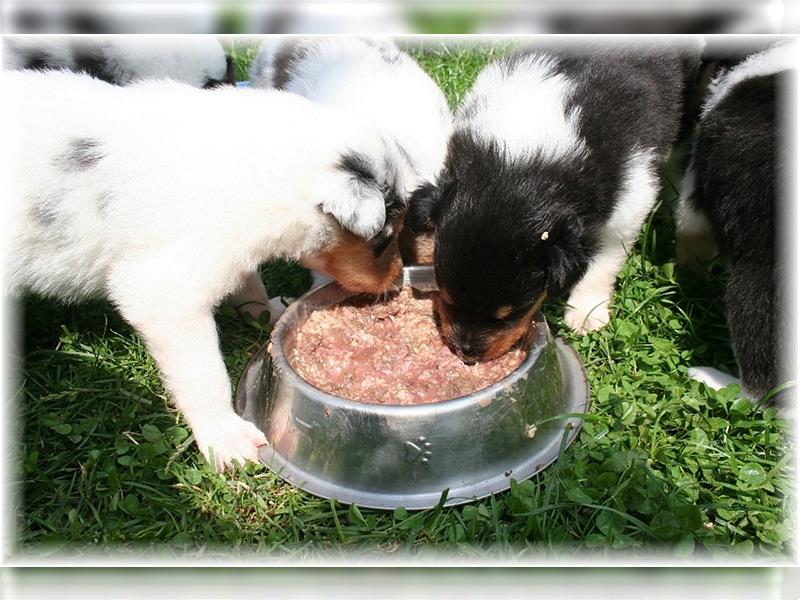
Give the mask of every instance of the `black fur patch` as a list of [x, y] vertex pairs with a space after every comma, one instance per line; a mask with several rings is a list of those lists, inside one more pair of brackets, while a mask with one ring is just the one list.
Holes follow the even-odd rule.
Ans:
[[48, 57], [44, 52], [37, 50], [32, 50], [26, 57], [24, 68], [27, 69], [45, 69], [49, 67]]
[[114, 84], [119, 83], [105, 60], [97, 49], [84, 43], [76, 42], [73, 46], [73, 56], [75, 63], [75, 70], [79, 72], [84, 72], [95, 78]]
[[434, 231], [434, 223], [437, 218], [437, 209], [441, 206], [439, 199], [442, 190], [446, 185], [441, 176], [437, 184], [428, 182], [422, 185], [413, 191], [409, 199], [409, 206], [405, 218], [405, 225], [414, 234], [429, 233]]
[[777, 191], [776, 154], [776, 87], [786, 79], [786, 74], [751, 78], [737, 84], [702, 120], [698, 129], [694, 162], [696, 185], [693, 205], [710, 219], [717, 244], [731, 271], [725, 294], [730, 329], [744, 388], [758, 398], [780, 383], [779, 357], [788, 355], [781, 348], [781, 331], [793, 329], [784, 321], [791, 316], [779, 314], [776, 272], [780, 268], [776, 246]]
[[95, 166], [105, 155], [100, 149], [101, 145], [100, 141], [96, 139], [87, 137], [85, 138], [73, 138], [68, 143], [68, 149], [62, 154], [55, 159], [55, 163], [64, 171], [80, 171], [89, 169]]
[[308, 52], [307, 48], [296, 40], [292, 39], [283, 43], [274, 60], [273, 67], [274, 71], [273, 78], [273, 87], [280, 90], [285, 89], [292, 77], [292, 68], [304, 58]]
[[337, 168], [350, 174], [355, 180], [364, 185], [368, 185], [378, 187], [378, 183], [372, 166], [368, 158], [361, 154], [356, 152], [349, 152], [342, 155], [337, 165]]

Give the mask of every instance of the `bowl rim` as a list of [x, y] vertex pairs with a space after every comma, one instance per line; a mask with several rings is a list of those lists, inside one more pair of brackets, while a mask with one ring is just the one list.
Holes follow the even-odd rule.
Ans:
[[[361, 402], [349, 399], [324, 391], [307, 381], [290, 365], [283, 347], [283, 340], [290, 331], [288, 324], [294, 314], [298, 312], [313, 295], [326, 288], [338, 287], [347, 292], [335, 280], [306, 292], [290, 305], [277, 321], [271, 333], [267, 351], [275, 368], [293, 387], [298, 388], [310, 398], [329, 406], [346, 409], [358, 408], [358, 411], [386, 415], [401, 415], [408, 416], [417, 413], [428, 415], [442, 414], [463, 409], [464, 407], [495, 400], [502, 391], [511, 387], [521, 379], [525, 378], [546, 347], [553, 344], [553, 337], [543, 313], [539, 310], [534, 316], [532, 322], [540, 325], [535, 328], [541, 332], [531, 340], [525, 359], [514, 370], [498, 381], [486, 387], [469, 394], [440, 401], [420, 404], [385, 404]], [[404, 266], [403, 273], [412, 270], [418, 272], [426, 270], [432, 271], [434, 267], [418, 266]]]

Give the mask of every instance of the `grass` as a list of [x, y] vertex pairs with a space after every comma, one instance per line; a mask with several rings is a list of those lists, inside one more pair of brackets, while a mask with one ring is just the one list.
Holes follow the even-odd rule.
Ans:
[[[23, 381], [17, 404], [21, 422], [19, 472], [18, 551], [42, 556], [66, 550], [143, 553], [157, 549], [179, 557], [239, 551], [272, 552], [295, 556], [317, 553], [334, 556], [351, 549], [394, 555], [433, 548], [454, 556], [614, 555], [620, 552], [678, 558], [784, 557], [792, 551], [793, 518], [791, 494], [794, 478], [789, 427], [773, 410], [756, 410], [731, 389], [713, 392], [686, 377], [687, 366], [704, 364], [735, 372], [722, 303], [724, 272], [716, 268], [705, 283], [675, 271], [672, 213], [679, 177], [675, 160], [667, 167], [660, 206], [647, 224], [620, 277], [614, 301], [615, 318], [607, 328], [581, 338], [564, 327], [561, 305], [550, 303], [545, 309], [553, 330], [574, 346], [585, 362], [592, 389], [591, 408], [578, 439], [554, 465], [529, 481], [516, 482], [508, 492], [466, 506], [417, 512], [361, 510], [314, 497], [289, 486], [261, 466], [249, 465], [230, 475], [212, 473], [199, 454], [181, 416], [169, 404], [153, 362], [136, 335], [105, 302], [70, 308], [31, 298], [24, 302], [23, 348], [18, 350]], [[456, 105], [489, 54], [465, 46], [451, 51], [429, 44], [411, 50]], [[250, 354], [267, 340], [267, 334], [222, 309], [217, 316], [225, 358], [234, 382]], [[310, 283], [309, 275], [295, 264], [278, 263], [265, 267], [264, 278], [271, 293], [297, 297]], [[236, 50], [241, 75], [254, 52], [247, 47]]]

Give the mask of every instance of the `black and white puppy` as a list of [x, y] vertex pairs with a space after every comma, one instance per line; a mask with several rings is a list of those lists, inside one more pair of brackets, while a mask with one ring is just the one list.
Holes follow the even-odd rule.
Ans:
[[443, 334], [453, 350], [466, 360], [488, 360], [506, 352], [522, 337], [545, 297], [570, 293], [565, 321], [579, 333], [596, 329], [609, 321], [609, 304], [617, 275], [659, 193], [659, 166], [669, 152], [678, 130], [684, 84], [699, 56], [699, 48], [684, 49], [632, 45], [628, 47], [585, 47], [581, 49], [535, 49], [500, 58], [482, 70], [458, 113], [443, 172], [427, 200], [412, 204], [406, 223], [416, 231], [435, 228], [435, 273], [441, 292], [437, 308]]
[[212, 36], [154, 38], [105, 37], [101, 38], [74, 37], [19, 36], [6, 38], [4, 42], [4, 68], [11, 70], [30, 69], [56, 69], [87, 73], [96, 78], [118, 85], [127, 85], [135, 81], [147, 79], [171, 79], [187, 83], [196, 87], [209, 88], [236, 82], [232, 58], [226, 56], [221, 43]]
[[[728, 67], [712, 82], [697, 129], [693, 157], [684, 179], [682, 193], [677, 212], [678, 262], [696, 268], [719, 253], [729, 266], [730, 272], [725, 294], [727, 316], [744, 392], [755, 399], [760, 399], [785, 379], [786, 338], [792, 320], [784, 306], [786, 289], [781, 290], [786, 268], [785, 249], [777, 224], [786, 211], [782, 201], [781, 171], [785, 162], [780, 133], [785, 116], [781, 114], [781, 92], [785, 91], [790, 69], [795, 66], [798, 47], [784, 42]], [[711, 367], [690, 368], [690, 376], [719, 389], [738, 380]]]
[[[386, 247], [379, 232], [401, 226], [406, 201], [401, 154], [368, 120], [283, 92], [226, 87], [205, 91], [172, 81], [149, 81], [125, 87], [114, 86], [82, 74], [59, 71], [1, 73], [6, 111], [0, 112], [2, 187], [4, 202], [6, 292], [16, 296], [28, 292], [72, 303], [97, 296], [109, 299], [143, 339], [159, 367], [166, 386], [193, 431], [197, 443], [207, 458], [213, 448], [216, 467], [257, 457], [257, 447], [267, 442], [261, 432], [235, 414], [231, 401], [231, 385], [219, 347], [213, 308], [231, 293], [264, 289], [255, 269], [262, 262], [280, 257], [292, 258], [328, 274], [351, 291], [381, 293], [392, 287], [403, 266], [396, 248]], [[226, 128], [197, 127], [200, 122], [226, 123]]]

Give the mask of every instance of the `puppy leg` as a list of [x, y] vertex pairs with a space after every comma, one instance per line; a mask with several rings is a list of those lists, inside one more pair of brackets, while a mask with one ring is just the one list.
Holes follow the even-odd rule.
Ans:
[[146, 269], [136, 268], [116, 271], [112, 276], [110, 296], [123, 316], [140, 334], [160, 369], [164, 383], [193, 431], [198, 448], [218, 471], [235, 461], [258, 460], [258, 447], [267, 443], [265, 436], [255, 426], [236, 415], [231, 402], [231, 385], [220, 350], [216, 326], [213, 316], [213, 303], [194, 290], [164, 285], [165, 277], [141, 276]]
[[694, 196], [696, 192], [693, 165], [690, 165], [684, 178], [681, 196], [676, 211], [676, 262], [699, 274], [704, 273], [704, 265], [718, 254], [718, 249], [714, 239], [711, 224], [707, 216], [695, 206]]
[[241, 288], [229, 297], [229, 303], [235, 307], [242, 316], [254, 318], [257, 322], [265, 310], [270, 312], [269, 324], [273, 325], [282, 314], [292, 299], [285, 299], [286, 305], [281, 297], [269, 298], [258, 270], [247, 276]]
[[609, 305], [617, 276], [637, 238], [644, 222], [655, 204], [660, 186], [652, 152], [636, 152], [627, 160], [622, 188], [617, 198], [615, 208], [603, 229], [597, 252], [587, 272], [573, 289], [568, 300], [569, 307], [565, 312], [565, 321], [569, 327], [579, 333], [596, 330], [607, 324], [610, 318]]
[[573, 289], [568, 300], [568, 307], [565, 312], [564, 318], [567, 325], [576, 332], [583, 333], [596, 330], [606, 325], [610, 318], [609, 305], [618, 273], [625, 261], [627, 254], [621, 243], [607, 245], [595, 256], [593, 262], [584, 276]]
[[742, 390], [741, 395], [755, 401], [759, 400], [779, 383], [778, 364], [780, 357], [776, 349], [779, 334], [775, 327], [775, 291], [771, 265], [734, 265], [724, 294], [727, 307], [727, 318], [731, 333], [733, 346], [741, 375], [741, 380], [710, 367], [693, 367], [688, 370], [689, 376], [713, 389], [721, 389], [733, 383], [739, 384]]
[[778, 384], [778, 363], [781, 357], [776, 348], [781, 331], [776, 331], [775, 322], [776, 309], [774, 280], [771, 265], [756, 265], [734, 264], [731, 269], [730, 277], [725, 290], [728, 323], [730, 328], [733, 346], [741, 374], [744, 391], [754, 398], [761, 398]]

